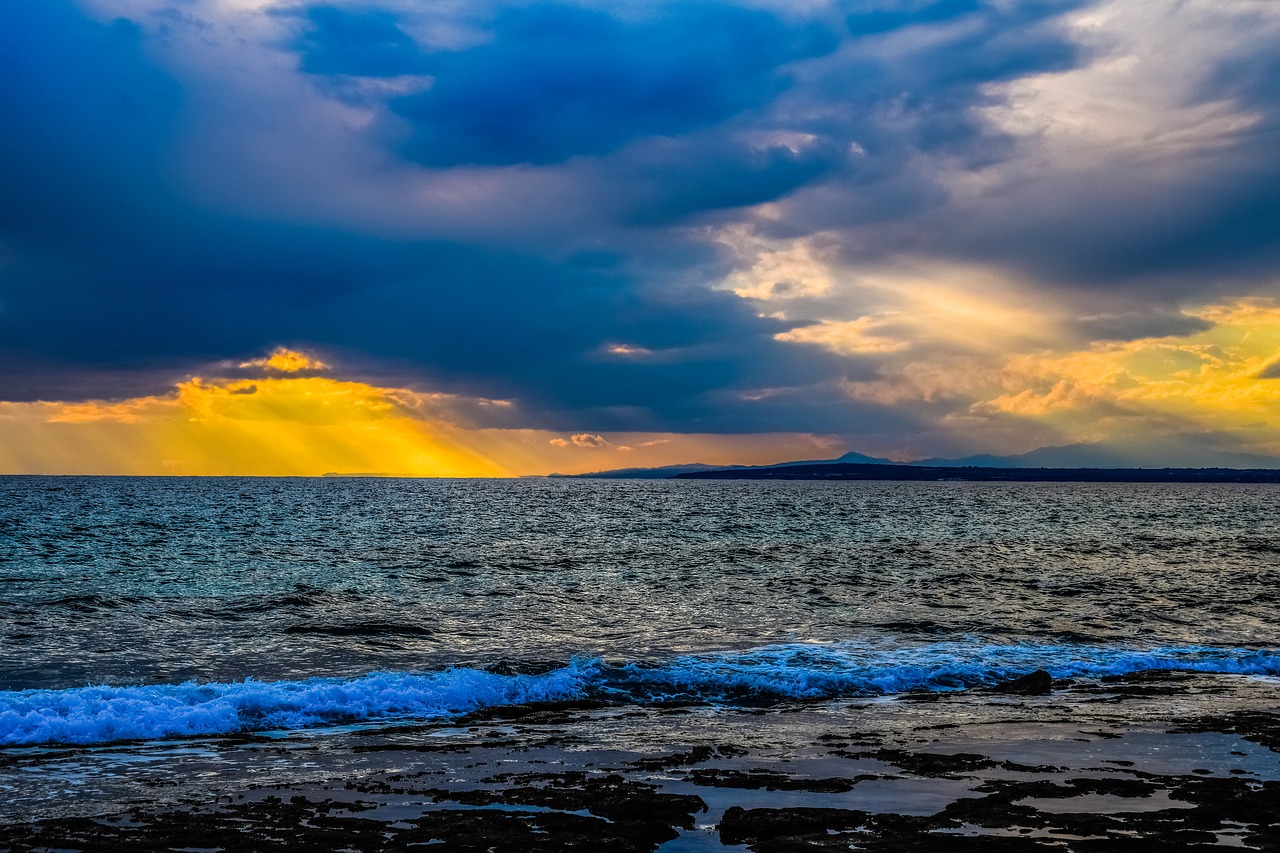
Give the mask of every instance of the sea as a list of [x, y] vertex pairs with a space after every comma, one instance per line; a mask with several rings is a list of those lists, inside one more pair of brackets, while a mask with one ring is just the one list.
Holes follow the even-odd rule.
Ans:
[[[167, 750], [233, 736], [346, 737], [362, 728], [441, 725], [485, 709], [555, 702], [626, 711], [680, 708], [709, 724], [773, 709], [859, 707], [865, 721], [903, 697], [970, 695], [1036, 670], [1079, 684], [1150, 671], [1222, 675], [1214, 702], [1221, 707], [1280, 674], [1280, 485], [526, 479], [224, 478], [0, 477], [0, 746], [9, 758], [111, 749], [111, 744], [147, 742]], [[21, 778], [0, 778], [19, 814], [35, 814], [38, 769]], [[79, 796], [74, 772], [60, 770], [38, 794], [46, 804]], [[97, 774], [119, 782], [139, 760], [136, 751]], [[622, 714], [604, 715], [599, 725], [616, 734]]]
[[1280, 493], [1270, 485], [682, 481], [8, 477], [0, 483], [0, 745], [72, 744], [442, 718], [494, 705], [584, 698], [613, 704], [694, 703], [712, 706], [966, 690], [1043, 669], [1057, 678], [1088, 678], [1153, 669], [1280, 676]]

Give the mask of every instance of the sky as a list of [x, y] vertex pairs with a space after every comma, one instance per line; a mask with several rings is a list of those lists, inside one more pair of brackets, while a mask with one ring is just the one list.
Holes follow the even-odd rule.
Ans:
[[485, 2], [469, 0], [16, 0], [0, 11], [0, 473], [203, 474], [509, 476], [694, 462], [722, 464], [829, 458], [851, 450], [899, 460], [1019, 452], [1092, 442], [1132, 464], [1197, 465], [1280, 456], [1280, 19], [1275, 0], [805, 0], [793, 2]]

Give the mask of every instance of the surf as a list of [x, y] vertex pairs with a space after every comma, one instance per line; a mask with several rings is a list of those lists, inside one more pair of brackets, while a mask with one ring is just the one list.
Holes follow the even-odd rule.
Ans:
[[677, 657], [664, 661], [609, 661], [599, 658], [573, 660], [532, 674], [459, 667], [432, 672], [375, 672], [352, 678], [320, 677], [288, 681], [185, 682], [180, 684], [104, 685], [0, 692], [0, 744], [11, 747], [50, 744], [94, 745], [126, 740], [225, 735], [386, 721], [445, 719], [491, 707], [570, 701], [592, 701], [618, 705], [670, 703], [728, 705], [885, 696], [916, 691], [950, 692], [991, 686], [1041, 668], [1057, 679], [1091, 679], [1161, 670], [1252, 676], [1280, 676], [1280, 650], [1199, 646], [1138, 649], [1077, 645], [991, 644], [952, 642], [913, 645], [887, 642], [846, 641], [833, 643], [784, 643], [749, 649]]

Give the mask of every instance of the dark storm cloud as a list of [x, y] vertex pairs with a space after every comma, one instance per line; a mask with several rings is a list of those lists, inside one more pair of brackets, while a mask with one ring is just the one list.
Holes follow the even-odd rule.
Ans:
[[916, 33], [921, 37], [903, 48], [910, 52], [911, 62], [866, 64], [862, 69], [879, 82], [880, 94], [896, 93], [883, 85], [890, 82], [899, 93], [918, 100], [939, 103], [952, 95], [970, 103], [977, 99], [973, 85], [1073, 67], [1079, 59], [1079, 49], [1065, 38], [1055, 20], [1063, 13], [1085, 6], [1078, 0], [1029, 0], [1019, 3], [993, 3], [980, 0], [943, 0], [931, 3], [858, 3], [846, 20], [853, 37], [880, 36], [885, 41]]
[[935, 2], [858, 2], [846, 22], [848, 29], [841, 49], [808, 65], [803, 83], [779, 97], [779, 116], [833, 148], [851, 149], [853, 153], [817, 181], [783, 219], [761, 225], [778, 236], [800, 235], [826, 229], [844, 230], [849, 257], [857, 263], [920, 248], [939, 234], [932, 222], [921, 228], [920, 216], [952, 210], [951, 193], [939, 174], [948, 169], [977, 170], [1016, 157], [1014, 140], [992, 127], [979, 111], [994, 102], [989, 86], [1028, 75], [1064, 71], [1089, 59], [1068, 37], [1060, 21], [1062, 13], [1088, 5], [1084, 0], [1049, 0], [1012, 4], [996, 4], [972, 0]]
[[680, 139], [657, 139], [628, 151], [603, 167], [609, 174], [599, 175], [626, 203], [620, 211], [625, 222], [637, 224], [662, 224], [680, 220], [697, 213], [757, 204], [775, 200], [840, 166], [845, 154], [827, 140], [796, 151], [782, 145], [757, 147], [708, 133]]
[[300, 40], [299, 46], [303, 53], [303, 69], [311, 74], [374, 77], [391, 77], [429, 73], [434, 64], [414, 39], [400, 28], [397, 15], [387, 11], [316, 6], [304, 11], [311, 28]]
[[[1268, 277], [1280, 261], [1280, 166], [1273, 157], [1274, 139], [1262, 144], [1242, 144], [1233, 164], [1219, 163], [1165, 185], [1149, 183], [1129, 174], [1098, 175], [1081, 181], [1093, 185], [1093, 191], [1079, 186], [1046, 186], [1042, 190], [1045, 207], [1036, 210], [1028, 199], [978, 212], [964, 221], [940, 227], [934, 232], [940, 248], [972, 260], [1009, 262], [1027, 276], [1048, 284], [1097, 291], [1127, 291], [1131, 297], [1146, 296], [1165, 310], [1193, 297], [1211, 298], [1214, 293], [1230, 295], [1257, 286], [1257, 277]], [[1115, 201], [1110, 205], [1099, 205], [1099, 199]]]
[[[818, 382], [850, 371], [850, 365], [833, 356], [819, 355], [780, 345], [770, 337], [785, 325], [757, 317], [747, 304], [727, 293], [708, 292], [676, 301], [657, 294], [638, 294], [625, 278], [606, 270], [535, 264], [524, 256], [487, 252], [483, 256], [451, 249], [452, 259], [439, 254], [430, 264], [438, 271], [429, 278], [388, 279], [382, 286], [352, 292], [348, 297], [319, 305], [306, 322], [313, 335], [363, 353], [408, 359], [439, 390], [518, 399], [540, 427], [601, 430], [660, 429], [695, 421], [715, 423], [729, 431], [751, 431], [753, 423], [708, 411], [708, 396], [719, 389], [752, 388], [761, 385]], [[648, 352], [639, 355], [615, 354], [608, 348], [622, 343]], [[790, 417], [791, 429], [804, 429], [804, 417]], [[490, 302], [494, 291], [504, 294], [501, 305]]]
[[[427, 5], [301, 5], [271, 18], [289, 32], [261, 38], [254, 50], [287, 52], [290, 87], [268, 78], [241, 98], [314, 99], [343, 117], [329, 149], [298, 131], [225, 106], [199, 109], [226, 69], [192, 59], [181, 75], [172, 68], [177, 32], [198, 27], [205, 51], [256, 37], [216, 27], [200, 3], [184, 3], [134, 23], [89, 21], [68, 2], [0, 3], [0, 112], [8, 120], [0, 141], [0, 399], [111, 397], [158, 390], [203, 363], [260, 356], [279, 343], [315, 347], [388, 382], [517, 401], [534, 426], [593, 431], [628, 429], [906, 431], [912, 418], [880, 405], [848, 401], [839, 383], [873, 378], [875, 359], [842, 357], [773, 339], [791, 327], [751, 302], [712, 288], [731, 268], [695, 230], [742, 221], [744, 205], [802, 200], [756, 228], [782, 238], [834, 232], [852, 264], [909, 251], [1019, 265], [1038, 277], [1082, 287], [1124, 286], [1128, 278], [1176, 268], [1188, 276], [1259, 265], [1276, 250], [1278, 165], [1263, 152], [1276, 121], [1275, 61], [1251, 53], [1217, 70], [1201, 98], [1233, 97], [1263, 117], [1231, 165], [1210, 158], [1165, 196], [1110, 174], [1047, 183], [1054, 196], [1010, 192], [959, 210], [942, 173], [1000, 167], [1028, 156], [1024, 146], [983, 119], [995, 84], [1088, 63], [1058, 19], [1084, 2], [863, 2], [846, 11], [782, 14], [718, 4], [603, 10], [564, 5], [458, 7], [469, 36], [436, 42], [424, 37]], [[270, 134], [297, 160], [333, 158], [319, 191], [339, 207], [365, 190], [386, 204], [385, 220], [369, 215], [267, 215], [194, 194], [184, 142], [208, 132], [227, 149], [251, 152]], [[451, 195], [424, 191], [418, 208], [385, 188], [474, 169], [476, 185], [534, 173], [548, 182], [521, 210], [494, 212], [489, 234], [482, 204], [466, 237], [444, 237]], [[1165, 305], [1148, 317], [1113, 311], [1081, 322], [1083, 333], [1115, 338], [1192, 328]], [[255, 193], [255, 175], [230, 171], [219, 179], [245, 197]], [[1110, 204], [1117, 186], [1135, 188], [1120, 204]]]
[[1146, 338], [1173, 336], [1187, 336], [1208, 330], [1213, 324], [1201, 318], [1173, 312], [1132, 310], [1124, 312], [1083, 317], [1075, 319], [1071, 325], [1083, 341], [1128, 341]]
[[414, 49], [404, 31], [385, 13], [321, 7], [307, 11], [315, 27], [301, 40], [304, 70], [317, 74], [388, 76], [429, 73], [434, 78], [427, 91], [392, 99], [390, 109], [411, 123], [414, 133], [402, 150], [411, 158], [428, 166], [546, 164], [576, 156], [604, 154], [642, 136], [676, 136], [769, 102], [788, 82], [780, 68], [785, 62], [826, 52], [837, 44], [834, 35], [812, 26], [791, 27], [766, 12], [716, 5], [675, 5], [654, 21], [626, 22], [604, 12], [575, 6], [539, 4], [500, 10], [485, 42], [461, 50]]
[[[1149, 32], [1124, 34], [1139, 47], [1113, 47], [1121, 58], [1140, 68], [1192, 48], [1185, 62], [1170, 64], [1168, 80], [1137, 79], [1152, 91], [1102, 91], [1100, 98], [1130, 98], [1135, 113], [1145, 107], [1144, 98], [1168, 93], [1162, 123], [1137, 139], [1116, 138], [1105, 155], [1087, 169], [1071, 164], [1053, 164], [1032, 137], [1004, 154], [1008, 159], [1045, 163], [1041, 174], [1024, 173], [1019, 181], [969, 210], [939, 207], [922, 221], [939, 251], [967, 259], [1011, 264], [1031, 280], [1087, 291], [1126, 291], [1132, 297], [1145, 297], [1164, 311], [1195, 296], [1229, 295], [1257, 286], [1257, 278], [1269, 278], [1280, 261], [1280, 161], [1273, 155], [1280, 135], [1280, 64], [1275, 51], [1275, 18], [1270, 9], [1178, 4], [1170, 15], [1145, 22]], [[1235, 120], [1212, 132], [1201, 126], [1205, 115], [1230, 112]], [[1094, 46], [1084, 60], [1105, 59], [1107, 46]], [[1222, 40], [1218, 50], [1202, 51], [1197, 40]]]
[[57, 242], [108, 229], [129, 228], [165, 190], [152, 169], [172, 137], [172, 122], [182, 97], [178, 87], [143, 56], [138, 26], [121, 19], [102, 26], [87, 20], [67, 3], [7, 3], [0, 7], [0, 114], [5, 116], [5, 130], [0, 136], [0, 226], [13, 242], [23, 238]]
[[1261, 379], [1280, 379], [1280, 356], [1265, 366], [1256, 376]]
[[[658, 227], [691, 215], [772, 200], [846, 167], [849, 133], [889, 140], [870, 107], [903, 86], [900, 69], [832, 64], [814, 92], [794, 92], [793, 64], [833, 54], [839, 23], [783, 19], [767, 12], [716, 5], [682, 6], [635, 20], [563, 5], [501, 11], [471, 47], [429, 48], [408, 35], [414, 29], [394, 9], [305, 8], [297, 43], [303, 71], [316, 81], [430, 75], [431, 87], [413, 96], [390, 92], [371, 134], [428, 165], [542, 163], [595, 156], [579, 173], [605, 222], [653, 227], [651, 243], [631, 244], [602, 263], [566, 264], [491, 246], [397, 239], [212, 211], [185, 196], [172, 143], [186, 119], [186, 90], [152, 64], [137, 24], [92, 22], [62, 3], [44, 3], [0, 9], [4, 86], [0, 106], [16, 121], [1, 143], [4, 152], [3, 395], [7, 398], [113, 396], [156, 390], [204, 362], [259, 355], [277, 343], [314, 344], [378, 365], [402, 365], [403, 376], [443, 390], [514, 399], [543, 423], [570, 428], [829, 429], [849, 420], [850, 408], [828, 386], [835, 378], [869, 378], [872, 367], [772, 339], [788, 327], [730, 294], [704, 289], [728, 268], [705, 250]], [[931, 53], [932, 69], [915, 68], [915, 137], [899, 146], [943, 145], [966, 100], [953, 93], [942, 106], [921, 90], [940, 73], [950, 90], [1009, 71], [1010, 63], [978, 49], [983, 28], [964, 38], [984, 68], [966, 74]], [[665, 265], [671, 274], [701, 277], [701, 286], [675, 297], [651, 285]], [[846, 95], [854, 115], [832, 121], [821, 103]], [[617, 342], [651, 350], [652, 357], [611, 356], [606, 349]], [[385, 135], [395, 116], [411, 127], [407, 143]], [[626, 256], [639, 250], [659, 272], [638, 273]], [[826, 389], [759, 395], [759, 388]], [[939, 20], [941, 7], [927, 6], [920, 21]], [[788, 133], [806, 135], [803, 145], [787, 144]]]

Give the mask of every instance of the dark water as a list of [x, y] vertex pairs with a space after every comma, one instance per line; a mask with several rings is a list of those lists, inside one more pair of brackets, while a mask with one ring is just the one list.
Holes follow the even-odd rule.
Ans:
[[511, 480], [507, 481], [61, 478], [0, 478], [0, 743], [78, 742], [438, 715], [491, 704], [586, 696], [630, 702], [671, 700], [724, 703], [963, 689], [1043, 666], [1057, 676], [1089, 677], [1163, 667], [1280, 675], [1280, 509], [1277, 486], [1211, 485], [752, 482]]

